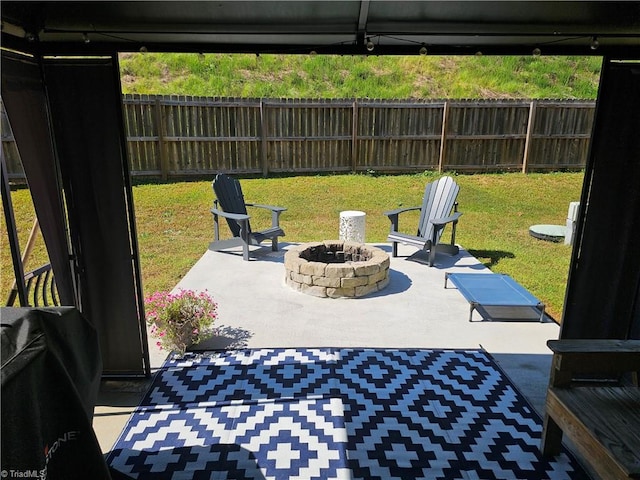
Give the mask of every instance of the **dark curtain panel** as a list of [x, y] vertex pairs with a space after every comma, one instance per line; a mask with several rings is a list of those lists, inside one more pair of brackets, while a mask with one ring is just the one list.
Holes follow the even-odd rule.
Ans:
[[[1, 182], [0, 187], [8, 239], [7, 238], [11, 253], [14, 275], [16, 279], [24, 278], [25, 274], [24, 270], [24, 266], [22, 262], [18, 236], [13, 207], [4, 153], [0, 148], [1, 178]], [[15, 292], [19, 301], [19, 305], [24, 306], [28, 305], [26, 285], [24, 281], [15, 281]], [[15, 299], [13, 290], [7, 300], [7, 305], [12, 305]]]
[[146, 373], [145, 367], [148, 363], [143, 313], [139, 307], [137, 288], [139, 284], [139, 273], [134, 264], [136, 253], [133, 246], [134, 226], [129, 223], [128, 170], [123, 144], [120, 89], [117, 68], [112, 58], [85, 58], [75, 59], [45, 60], [44, 74], [49, 100], [55, 142], [66, 196], [72, 242], [76, 254], [80, 278], [81, 311], [96, 327], [99, 334], [105, 375], [138, 375]]
[[638, 335], [640, 272], [640, 64], [605, 61], [604, 63], [589, 160], [585, 174], [581, 212], [569, 277], [562, 328], [561, 338], [602, 338], [623, 339]]
[[12, 53], [2, 50], [2, 96], [29, 186], [36, 213], [51, 263], [62, 305], [76, 306], [76, 300], [71, 265], [69, 259], [69, 246], [59, 177], [52, 145], [44, 88], [38, 63], [33, 58]]
[[636, 297], [633, 318], [629, 338], [634, 339], [640, 339], [640, 283], [636, 292]]

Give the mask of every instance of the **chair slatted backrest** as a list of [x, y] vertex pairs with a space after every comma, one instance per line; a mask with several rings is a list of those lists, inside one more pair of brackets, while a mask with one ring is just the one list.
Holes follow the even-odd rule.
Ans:
[[[239, 214], [247, 214], [246, 206], [240, 183], [237, 179], [224, 174], [217, 174], [213, 182], [213, 189], [220, 206], [224, 212]], [[238, 237], [240, 234], [240, 227], [234, 220], [226, 219], [233, 236]]]
[[[423, 200], [417, 235], [423, 238], [430, 239], [433, 233], [433, 225], [428, 221], [432, 219], [446, 217], [450, 215], [454, 207], [459, 190], [459, 186], [451, 177], [445, 176], [437, 180], [426, 185]], [[437, 240], [438, 242], [443, 230], [440, 230]]]
[[[25, 273], [24, 277], [27, 299], [27, 306], [36, 307], [60, 306], [60, 301], [51, 264], [46, 264], [32, 271]], [[13, 306], [18, 296], [18, 289], [14, 286], [9, 295], [6, 305]]]

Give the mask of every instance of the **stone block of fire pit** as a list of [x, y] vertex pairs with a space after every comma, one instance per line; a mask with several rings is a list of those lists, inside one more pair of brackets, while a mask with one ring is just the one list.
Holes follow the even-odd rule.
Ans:
[[389, 284], [389, 268], [390, 262], [389, 255], [379, 248], [355, 242], [336, 240], [329, 240], [321, 242], [306, 243], [292, 248], [287, 251], [284, 258], [285, 272], [285, 281], [291, 288], [313, 296], [336, 298], [351, 298], [360, 297], [381, 290]]

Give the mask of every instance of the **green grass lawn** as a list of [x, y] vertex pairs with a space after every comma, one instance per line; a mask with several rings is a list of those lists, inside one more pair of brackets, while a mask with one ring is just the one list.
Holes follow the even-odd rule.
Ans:
[[[459, 209], [463, 213], [458, 228], [456, 241], [495, 272], [507, 273], [547, 304], [548, 313], [560, 321], [572, 247], [533, 239], [527, 232], [530, 225], [544, 223], [564, 225], [569, 203], [580, 199], [583, 173], [509, 174], [458, 175], [455, 180], [460, 184]], [[303, 242], [338, 238], [339, 212], [343, 210], [361, 210], [366, 212], [366, 242], [385, 242], [390, 223], [381, 212], [394, 208], [420, 205], [424, 184], [438, 176], [432, 173], [390, 176], [344, 175], [300, 176], [264, 179], [260, 178], [241, 179], [246, 201], [284, 206], [289, 209], [281, 215], [286, 242]], [[210, 209], [213, 199], [210, 180], [161, 183], [138, 183], [133, 188], [145, 296], [157, 290], [172, 289], [202, 255], [214, 236]], [[28, 189], [16, 188], [12, 194], [21, 247], [25, 246], [34, 218]], [[5, 226], [2, 222], [1, 292], [3, 304], [14, 281]], [[27, 271], [48, 262], [42, 238], [38, 237], [32, 258], [26, 264]], [[253, 226], [270, 225], [270, 217], [258, 216], [252, 220]], [[407, 217], [406, 227], [412, 229], [418, 219]]]
[[123, 93], [239, 97], [298, 98], [369, 98], [373, 99], [414, 98], [539, 98], [569, 98], [592, 99], [596, 97], [602, 59], [597, 57], [513, 56], [400, 56], [278, 55], [222, 54], [150, 53], [121, 53], [120, 60]]

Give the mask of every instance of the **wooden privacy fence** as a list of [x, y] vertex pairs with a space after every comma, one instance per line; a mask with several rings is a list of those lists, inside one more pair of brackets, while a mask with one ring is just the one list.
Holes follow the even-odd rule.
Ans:
[[[471, 172], [519, 171], [525, 172], [582, 169], [585, 165], [595, 108], [594, 101], [556, 100], [440, 100], [329, 100], [289, 99], [285, 100], [137, 95], [124, 95], [123, 101], [128, 154], [132, 175], [171, 177], [193, 175], [209, 175], [218, 172], [250, 174], [330, 172], [408, 172], [429, 170]], [[3, 146], [10, 174], [14, 176], [21, 174], [17, 152], [3, 117]]]

